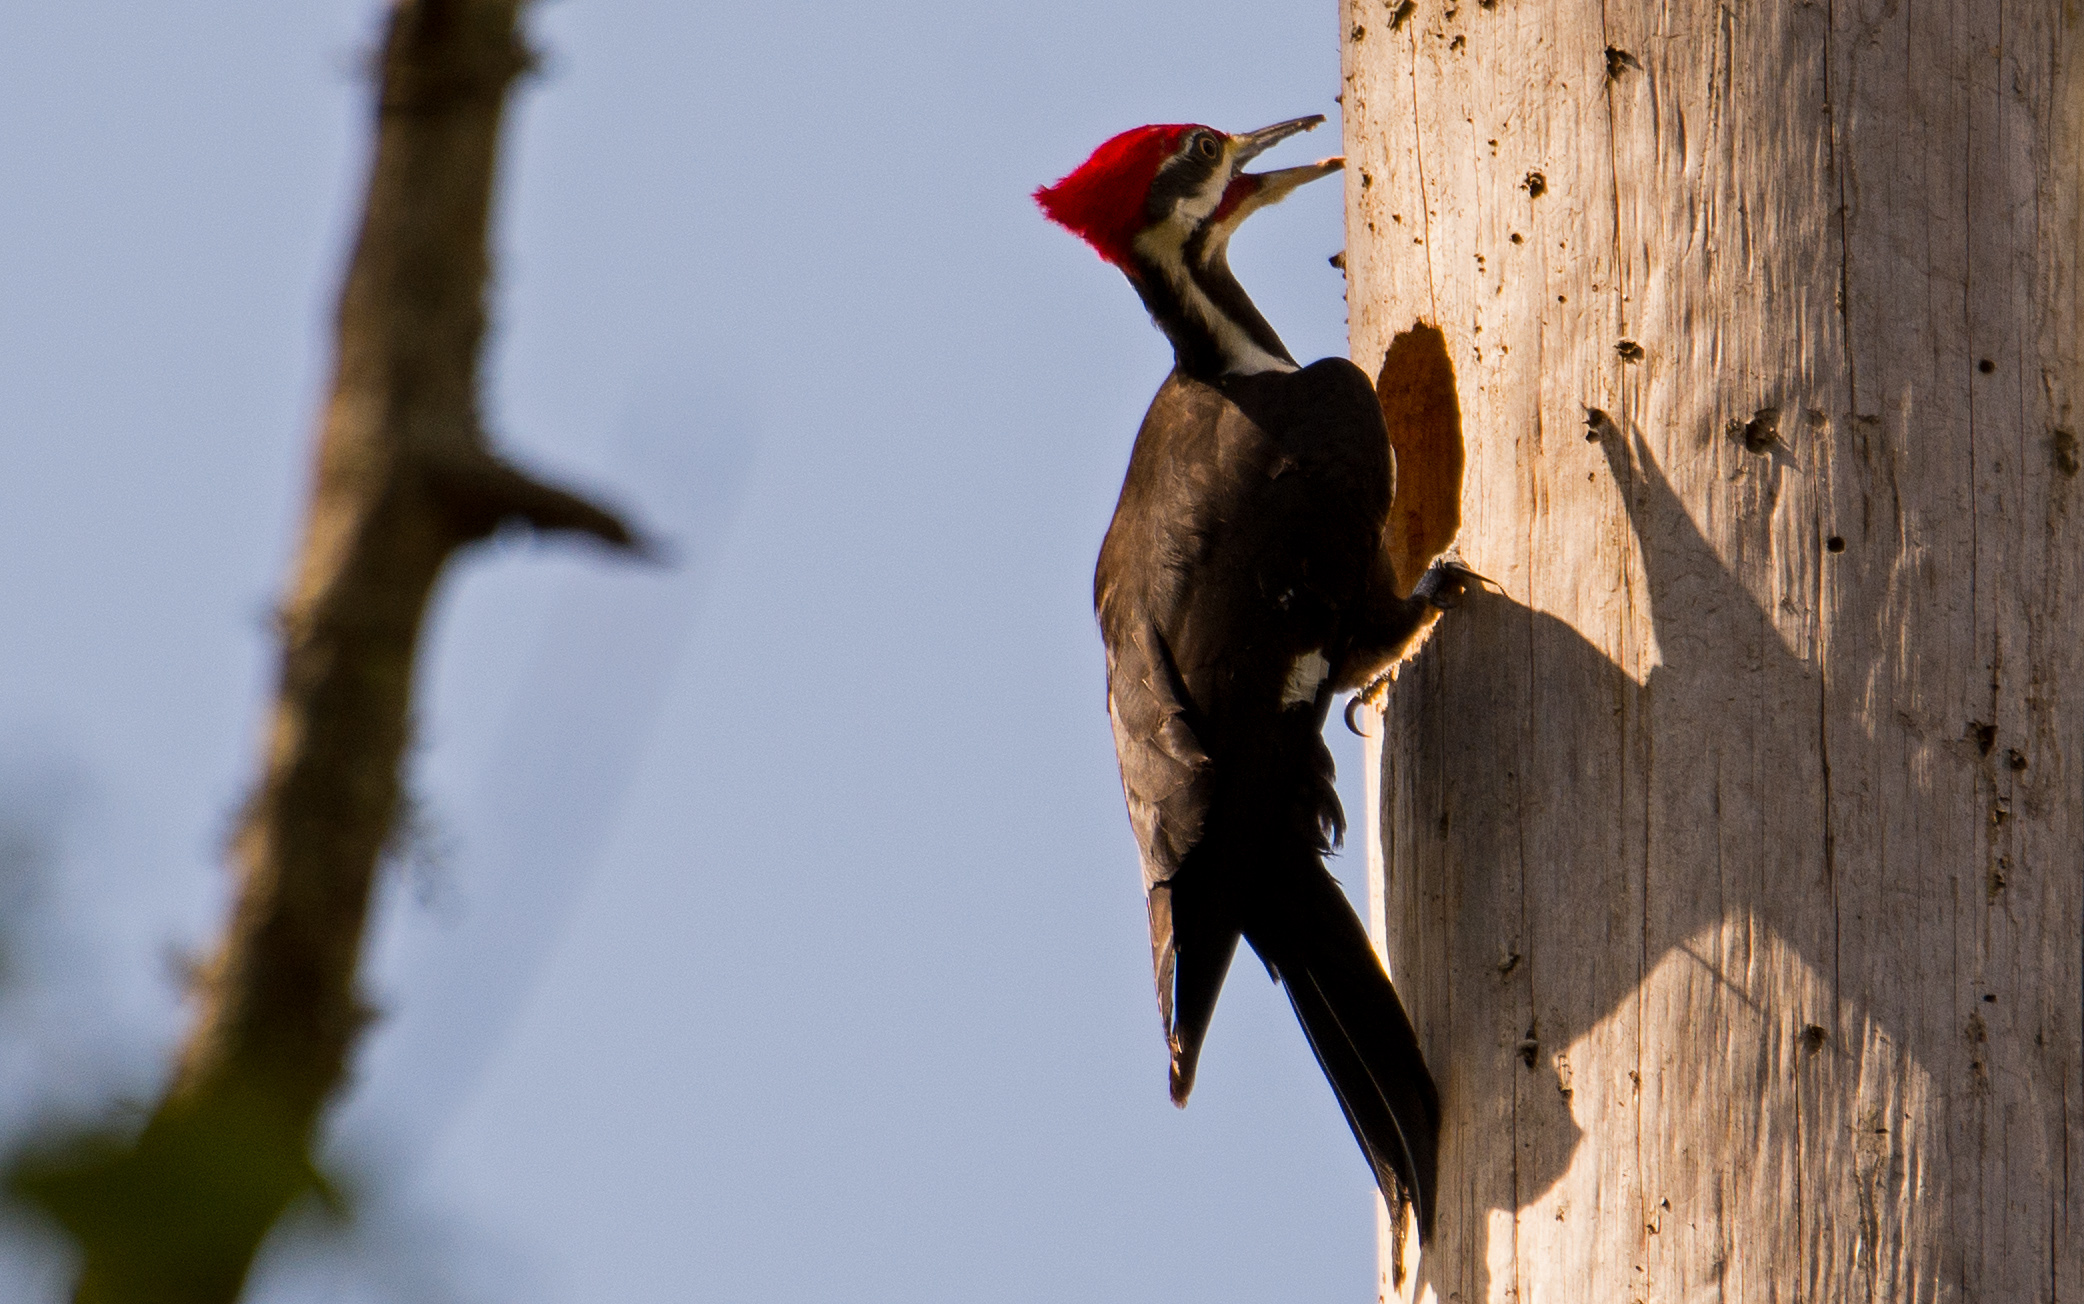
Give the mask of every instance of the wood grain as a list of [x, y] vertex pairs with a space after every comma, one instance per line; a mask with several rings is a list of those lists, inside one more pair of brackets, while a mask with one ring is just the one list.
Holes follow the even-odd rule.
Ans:
[[2081, 100], [2075, 0], [1770, 4], [1347, 0], [1342, 13], [1352, 356], [1372, 373], [1397, 331], [1437, 323], [1454, 366], [1467, 448], [1459, 551], [1501, 589], [1452, 613], [1391, 693], [1373, 785], [1377, 926], [1443, 1088], [1446, 1117], [1437, 1241], [1400, 1281], [1386, 1248], [1383, 1295], [1447, 1300], [2084, 1300], [2084, 520], [2077, 509]]

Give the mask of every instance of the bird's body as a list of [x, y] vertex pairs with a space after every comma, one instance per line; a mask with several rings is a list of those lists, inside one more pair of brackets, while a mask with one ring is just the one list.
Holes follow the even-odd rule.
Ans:
[[1193, 126], [1148, 128], [1116, 138], [1058, 186], [1037, 193], [1045, 209], [1123, 269], [1175, 347], [1176, 365], [1146, 414], [1097, 567], [1094, 599], [1108, 658], [1108, 701], [1127, 804], [1142, 859], [1160, 1009], [1170, 1050], [1172, 1098], [1184, 1105], [1221, 984], [1241, 936], [1280, 979], [1386, 1196], [1414, 1204], [1421, 1235], [1429, 1220], [1437, 1140], [1438, 1100], [1408, 1019], [1353, 910], [1322, 861], [1344, 830], [1322, 728], [1335, 693], [1367, 684], [1429, 623], [1435, 611], [1423, 597], [1401, 598], [1382, 544], [1396, 473], [1381, 410], [1366, 375], [1341, 358], [1299, 368], [1231, 275], [1224, 255], [1230, 233], [1249, 212], [1338, 167], [1337, 159], [1272, 174], [1241, 173], [1242, 162], [1313, 119], [1233, 138]]

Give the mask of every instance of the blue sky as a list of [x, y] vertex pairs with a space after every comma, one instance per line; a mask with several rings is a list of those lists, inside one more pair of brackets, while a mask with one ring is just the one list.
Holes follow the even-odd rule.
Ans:
[[[534, 15], [546, 71], [521, 93], [509, 137], [486, 411], [505, 448], [625, 504], [679, 545], [674, 569], [634, 568], [577, 548], [498, 541], [451, 574], [428, 632], [412, 785], [420, 830], [384, 888], [367, 983], [381, 1011], [336, 1121], [334, 1163], [360, 1191], [361, 1221], [346, 1233], [307, 1219], [270, 1246], [255, 1300], [788, 1301], [1363, 1298], [1373, 1290], [1371, 1183], [1283, 1000], [1248, 956], [1233, 971], [1190, 1110], [1169, 1106], [1134, 853], [1112, 764], [1089, 576], [1137, 421], [1170, 360], [1126, 283], [1035, 212], [1026, 195], [1128, 125], [1193, 119], [1236, 130], [1315, 111], [1334, 122], [1268, 160], [1288, 164], [1336, 151], [1337, 15], [1332, 4], [673, 4], [652, 0], [558, 0]], [[0, 17], [0, 550], [0, 816], [49, 847], [4, 899], [9, 984], [0, 994], [0, 1121], [149, 1098], [182, 1020], [175, 974], [214, 934], [226, 897], [218, 850], [250, 774], [272, 658], [266, 618], [295, 538], [331, 302], [359, 189], [368, 111], [358, 68], [377, 31], [378, 5], [75, 1]], [[1254, 220], [1232, 250], [1237, 272], [1299, 357], [1344, 352], [1338, 183], [1321, 184]], [[64, 1266], [31, 1228], [0, 1241], [0, 1295], [57, 1300]], [[1345, 791], [1357, 794], [1359, 746], [1337, 738]]]

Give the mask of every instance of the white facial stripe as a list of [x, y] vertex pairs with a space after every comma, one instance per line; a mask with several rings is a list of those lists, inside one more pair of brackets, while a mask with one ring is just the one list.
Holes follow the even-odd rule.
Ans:
[[1226, 372], [1245, 375], [1298, 370], [1295, 364], [1268, 352], [1214, 305], [1187, 268], [1183, 247], [1193, 224], [1180, 225], [1177, 207], [1174, 218], [1145, 230], [1134, 241], [1138, 252], [1159, 268], [1186, 307], [1213, 336], [1224, 359]]
[[1227, 188], [1232, 171], [1225, 167], [1216, 170], [1205, 180], [1200, 190], [1177, 200], [1170, 221], [1183, 224], [1187, 231], [1198, 225], [1217, 209]]
[[[1266, 350], [1214, 304], [1190, 272], [1185, 256], [1185, 243], [1199, 225], [1218, 209], [1236, 169], [1227, 160], [1232, 147], [1226, 144], [1226, 165], [1214, 169], [1198, 190], [1177, 200], [1165, 219], [1145, 229], [1134, 241], [1138, 252], [1160, 269], [1188, 312], [1209, 331], [1223, 357], [1225, 373], [1245, 375], [1295, 372], [1297, 365]], [[1240, 206], [1203, 245], [1204, 261], [1225, 248], [1230, 234], [1261, 203], [1248, 201]]]
[[1329, 673], [1330, 665], [1319, 649], [1314, 649], [1296, 658], [1292, 665], [1284, 687], [1281, 705], [1285, 708], [1314, 702], [1319, 688]]

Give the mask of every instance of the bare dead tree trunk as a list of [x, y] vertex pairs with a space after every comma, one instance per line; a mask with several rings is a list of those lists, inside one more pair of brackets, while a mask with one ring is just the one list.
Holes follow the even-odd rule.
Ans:
[[96, 1304], [232, 1301], [262, 1238], [291, 1201], [317, 1184], [309, 1155], [321, 1109], [338, 1086], [365, 1013], [354, 982], [374, 873], [397, 811], [419, 626], [435, 583], [457, 550], [509, 520], [633, 549], [633, 534], [610, 513], [517, 471], [494, 456], [479, 421], [477, 368], [485, 324], [488, 226], [503, 108], [512, 82], [530, 66], [514, 0], [396, 0], [381, 55], [376, 142], [364, 215], [339, 306], [336, 372], [319, 442], [315, 483], [302, 551], [281, 616], [284, 656], [260, 782], [231, 850], [239, 886], [226, 937], [200, 982], [198, 1014], [165, 1097], [137, 1141], [29, 1183], [81, 1243], [85, 1259], [75, 1298]]
[[1454, 612], [1390, 695], [1375, 774], [1377, 927], [1445, 1094], [1438, 1234], [1423, 1259], [1385, 1235], [1383, 1295], [1446, 1301], [2084, 1300], [2084, 514], [2078, 498], [2084, 95], [2075, 0], [1863, 1], [1734, 5], [1697, 0], [1344, 0], [1343, 23], [1352, 348], [1367, 368], [1417, 319], [1444, 329], [1469, 444], [1460, 550], [1499, 590]]

